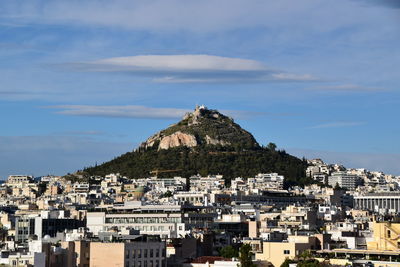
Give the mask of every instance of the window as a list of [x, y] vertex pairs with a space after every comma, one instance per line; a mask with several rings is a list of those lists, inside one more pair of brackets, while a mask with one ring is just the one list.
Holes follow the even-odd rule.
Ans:
[[285, 250], [282, 252], [286, 255], [290, 254], [290, 250]]
[[148, 256], [148, 250], [146, 249], [144, 249], [144, 258], [147, 258]]
[[153, 249], [150, 249], [150, 253], [149, 257], [152, 258], [153, 258]]

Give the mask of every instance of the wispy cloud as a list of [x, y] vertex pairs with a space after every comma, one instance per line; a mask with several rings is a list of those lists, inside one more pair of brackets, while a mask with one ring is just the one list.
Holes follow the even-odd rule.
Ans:
[[78, 71], [103, 72], [117, 72], [128, 73], [134, 75], [147, 76], [152, 77], [154, 82], [165, 83], [204, 83], [227, 82], [269, 82], [273, 81], [282, 82], [304, 82], [317, 81], [318, 79], [309, 74], [299, 74], [289, 73], [267, 67], [262, 63], [255, 60], [207, 55], [145, 55], [122, 57], [110, 58], [87, 62], [68, 63], [61, 66]]
[[15, 91], [9, 90], [1, 90], [0, 88], [0, 100], [22, 101], [31, 100], [42, 99], [59, 96], [62, 93], [58, 92], [41, 90], [32, 89], [31, 91], [27, 90], [13, 90]]
[[[227, 28], [244, 27], [251, 25], [261, 25], [266, 26], [272, 23], [276, 23], [280, 25], [285, 23], [281, 16], [290, 18], [299, 11], [307, 10], [308, 5], [315, 4], [315, 1], [297, 3], [290, 0], [270, 1], [255, 1], [251, 4], [238, 0], [223, 0], [216, 2], [211, 0], [197, 1], [171, 0], [167, 2], [162, 0], [142, 1], [116, 0], [112, 1], [91, 0], [81, 1], [73, 0], [65, 1], [57, 0], [51, 1], [31, 0], [29, 1], [3, 1], [0, 16], [15, 19], [14, 21], [56, 24], [67, 23], [81, 25], [94, 25], [120, 27], [129, 29], [166, 30], [216, 31]], [[225, 9], [229, 5], [229, 12]], [[284, 8], [289, 5], [293, 8]], [[308, 19], [302, 23], [308, 23]], [[318, 13], [309, 15], [320, 15]]]
[[384, 6], [390, 8], [400, 9], [400, 1], [398, 0], [357, 0], [355, 1], [363, 2], [368, 4], [375, 5]]
[[168, 108], [155, 108], [143, 106], [134, 105], [118, 106], [109, 106], [79, 105], [59, 105], [55, 106], [50, 106], [46, 108], [59, 109], [56, 113], [65, 115], [84, 116], [108, 117], [131, 118], [139, 118], [162, 119], [173, 119], [182, 117], [186, 113], [190, 111], [186, 109]]
[[142, 56], [118, 57], [105, 59], [94, 61], [88, 64], [93, 66], [94, 71], [95, 69], [104, 67], [108, 72], [112, 67], [115, 70], [124, 70], [145, 71], [150, 70], [163, 72], [164, 71], [169, 71], [173, 70], [180, 71], [230, 71], [263, 71], [267, 69], [260, 62], [253, 60], [206, 55], [140, 55]]
[[376, 87], [371, 87], [363, 86], [355, 84], [339, 84], [339, 85], [320, 86], [316, 87], [308, 88], [306, 89], [309, 90], [324, 92], [327, 91], [346, 92], [371, 92], [380, 91], [384, 91], [387, 89]]
[[[79, 105], [57, 105], [55, 106], [49, 106], [45, 108], [57, 109], [56, 113], [60, 114], [78, 116], [88, 116], [105, 117], [128, 118], [160, 119], [180, 119], [187, 113], [193, 111], [189, 109], [169, 108], [158, 108], [135, 105], [117, 106], [109, 106]], [[246, 119], [264, 115], [264, 113], [260, 112], [237, 110], [222, 110], [219, 112], [237, 119]]]
[[338, 128], [347, 127], [351, 127], [363, 125], [367, 124], [364, 122], [345, 122], [342, 121], [338, 122], [334, 122], [324, 123], [309, 127], [311, 129], [329, 128]]
[[54, 135], [59, 136], [98, 136], [105, 135], [107, 134], [101, 131], [89, 130], [87, 131], [71, 131], [55, 132]]

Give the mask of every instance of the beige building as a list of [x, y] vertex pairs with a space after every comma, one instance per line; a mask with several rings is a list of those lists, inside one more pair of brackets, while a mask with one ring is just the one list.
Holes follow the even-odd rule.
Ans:
[[33, 178], [32, 176], [24, 175], [10, 175], [8, 178], [6, 183], [9, 185], [13, 186], [22, 187], [27, 184], [32, 182]]
[[149, 241], [147, 242], [136, 242], [114, 243], [110, 243], [92, 242], [90, 245], [90, 267], [107, 267], [111, 266], [130, 267], [162, 267], [166, 266], [165, 242], [153, 242]]
[[90, 267], [100, 267], [115, 266], [124, 267], [124, 243], [110, 243], [92, 242], [90, 245], [91, 250], [90, 257]]
[[279, 266], [284, 262], [286, 258], [293, 259], [298, 256], [304, 251], [310, 249], [315, 249], [317, 242], [317, 238], [312, 236], [289, 236], [287, 241], [283, 242], [262, 242], [262, 253], [255, 253], [256, 260], [265, 261], [271, 262], [275, 267]]
[[61, 247], [67, 250], [67, 254], [66, 261], [64, 264], [65, 267], [89, 267], [90, 255], [90, 241], [80, 240], [82, 241], [77, 241], [61, 242]]
[[379, 250], [400, 251], [400, 223], [382, 222], [378, 222], [374, 221], [373, 224], [373, 235], [374, 241], [367, 242], [367, 250]]

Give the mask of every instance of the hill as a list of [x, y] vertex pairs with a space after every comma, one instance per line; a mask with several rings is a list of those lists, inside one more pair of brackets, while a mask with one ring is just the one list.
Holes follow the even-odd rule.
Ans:
[[194, 112], [186, 114], [181, 121], [150, 137], [135, 150], [124, 154], [110, 161], [97, 166], [87, 168], [82, 172], [92, 175], [104, 175], [118, 172], [131, 178], [148, 177], [153, 170], [169, 170], [161, 175], [165, 177], [177, 176], [187, 177], [197, 174], [205, 175], [212, 174], [222, 174], [228, 180], [237, 177], [250, 177], [262, 172], [276, 172], [286, 176], [286, 185], [303, 184], [308, 182], [305, 178], [305, 170], [307, 166], [307, 162], [290, 155], [283, 151], [276, 151], [273, 143], [266, 147], [260, 146], [252, 135], [235, 123], [233, 119], [226, 116], [215, 110], [210, 110], [203, 106], [196, 108]]

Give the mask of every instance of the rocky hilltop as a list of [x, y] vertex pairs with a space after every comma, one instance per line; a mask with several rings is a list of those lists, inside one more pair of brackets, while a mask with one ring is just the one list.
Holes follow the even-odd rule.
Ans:
[[259, 173], [276, 172], [285, 176], [286, 185], [304, 184], [305, 170], [307, 166], [307, 162], [290, 155], [282, 150], [276, 150], [274, 145], [265, 147], [259, 145], [252, 135], [235, 123], [233, 119], [220, 113], [216, 110], [209, 109], [204, 106], [197, 106], [194, 111], [185, 115], [181, 121], [153, 135], [132, 152], [128, 152], [100, 165], [84, 169], [82, 173], [87, 177], [91, 175], [99, 175], [103, 176], [110, 173], [119, 173], [131, 178], [149, 177], [153, 173], [162, 173], [163, 178], [176, 176], [189, 177], [193, 175], [200, 174], [205, 176], [211, 174], [222, 174], [227, 180], [237, 177], [251, 177]]
[[247, 149], [254, 149], [259, 148], [259, 145], [251, 134], [243, 129], [230, 118], [220, 113], [216, 110], [209, 109], [204, 106], [196, 106], [195, 110], [191, 113], [186, 114], [181, 121], [161, 131], [147, 139], [140, 147], [145, 149], [152, 148], [156, 148], [159, 150], [182, 146], [186, 147], [207, 146], [214, 146], [218, 145], [223, 146], [232, 146], [236, 148]]

